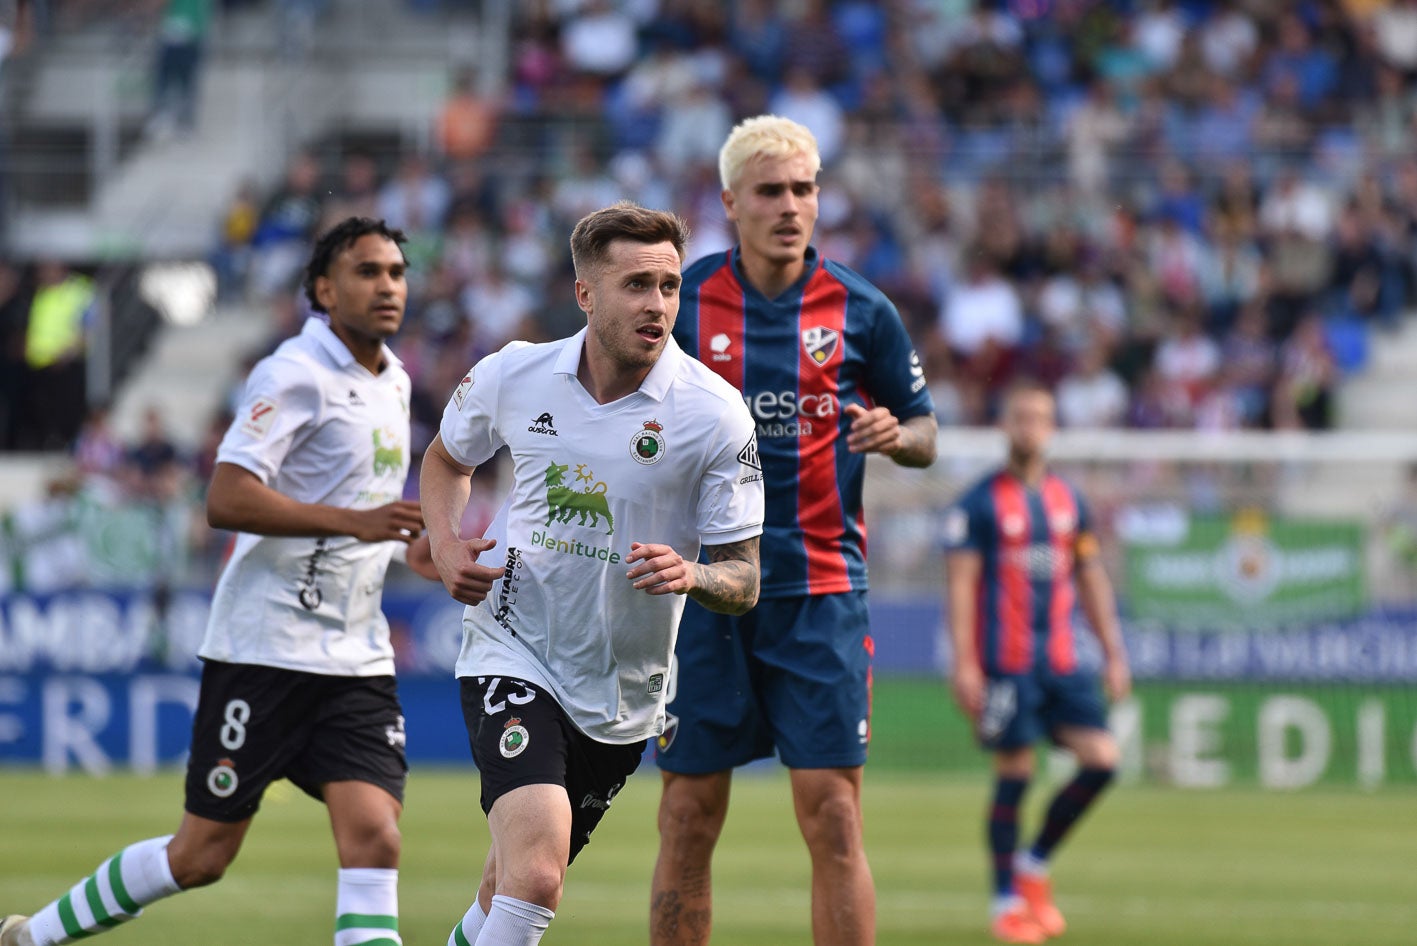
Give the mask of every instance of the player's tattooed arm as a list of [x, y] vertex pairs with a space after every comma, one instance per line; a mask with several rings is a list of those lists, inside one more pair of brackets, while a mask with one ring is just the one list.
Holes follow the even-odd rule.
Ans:
[[705, 548], [708, 564], [694, 563], [694, 586], [687, 594], [697, 602], [712, 611], [734, 615], [746, 613], [757, 603], [760, 583], [759, 538], [755, 536], [740, 542], [709, 546]]
[[890, 455], [897, 464], [908, 467], [928, 467], [936, 460], [938, 425], [933, 413], [908, 418], [900, 423], [900, 447]]

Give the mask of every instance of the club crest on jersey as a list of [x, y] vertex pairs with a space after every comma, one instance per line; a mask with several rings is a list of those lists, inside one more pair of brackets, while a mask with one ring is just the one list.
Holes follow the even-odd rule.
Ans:
[[529, 743], [529, 731], [520, 724], [521, 720], [517, 717], [511, 717], [504, 725], [504, 730], [499, 741], [499, 750], [502, 756], [509, 759], [514, 758], [522, 753]]
[[210, 793], [219, 798], [228, 798], [238, 789], [239, 779], [234, 767], [234, 761], [228, 758], [222, 758], [208, 773], [206, 783]]
[[840, 337], [837, 331], [821, 326], [815, 326], [802, 331], [801, 334], [804, 350], [814, 363], [820, 366], [826, 364], [836, 352]]
[[655, 420], [643, 422], [643, 428], [632, 436], [630, 444], [630, 452], [633, 459], [644, 466], [656, 463], [663, 457], [665, 450], [665, 440], [662, 434], [663, 427]]
[[464, 400], [474, 381], [474, 372], [470, 370], [460, 382], [453, 395], [454, 402], [459, 410], [462, 408]]
[[264, 438], [269, 431], [277, 413], [277, 403], [269, 398], [262, 397], [255, 400], [250, 407], [247, 415], [241, 426], [242, 431], [255, 438]]

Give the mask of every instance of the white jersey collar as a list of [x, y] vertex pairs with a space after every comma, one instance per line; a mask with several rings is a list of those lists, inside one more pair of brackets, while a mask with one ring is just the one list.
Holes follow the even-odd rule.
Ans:
[[[657, 401], [663, 401], [669, 391], [684, 356], [672, 335], [667, 338], [660, 357], [637, 390]], [[558, 374], [567, 374], [576, 378], [588, 328], [584, 328], [566, 340], [558, 356], [553, 371]]]
[[[352, 352], [347, 346], [333, 331], [324, 317], [319, 315], [313, 315], [307, 318], [302, 328], [302, 335], [322, 348], [338, 368], [343, 369], [355, 364], [355, 358]], [[387, 345], [382, 345], [382, 356], [387, 367], [401, 366], [402, 362]]]

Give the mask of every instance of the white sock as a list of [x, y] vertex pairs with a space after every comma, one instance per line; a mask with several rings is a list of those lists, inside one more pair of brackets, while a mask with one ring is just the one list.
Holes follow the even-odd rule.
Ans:
[[1014, 868], [1016, 872], [1028, 875], [1032, 877], [1046, 877], [1048, 873], [1048, 861], [1039, 859], [1027, 850], [1016, 853], [1014, 861]]
[[1005, 895], [997, 895], [992, 898], [990, 913], [992, 918], [997, 918], [1003, 914], [1013, 909], [1022, 905], [1022, 899], [1016, 894], [1007, 894]]
[[459, 923], [454, 928], [448, 939], [447, 946], [470, 946], [477, 942], [481, 930], [488, 917], [482, 910], [479, 901], [475, 898], [471, 906]]
[[501, 895], [494, 895], [486, 921], [476, 941], [476, 946], [537, 946], [554, 916], [554, 912], [542, 906]]
[[167, 854], [171, 835], [139, 842], [126, 848], [104, 862], [94, 873], [77, 884], [66, 894], [42, 909], [30, 919], [28, 930], [35, 946], [58, 946], [89, 935], [104, 932], [139, 915], [143, 906], [181, 891], [172, 876]]
[[334, 938], [334, 946], [355, 946], [360, 943], [369, 946], [403, 946], [398, 930], [397, 869], [363, 868], [346, 868], [338, 871], [337, 917]]

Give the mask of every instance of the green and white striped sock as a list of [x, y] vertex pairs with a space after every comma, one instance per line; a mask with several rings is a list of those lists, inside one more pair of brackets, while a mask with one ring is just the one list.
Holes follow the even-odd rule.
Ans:
[[347, 868], [339, 870], [336, 925], [334, 939], [335, 946], [403, 946], [398, 932], [397, 869]]
[[476, 941], [482, 927], [485, 923], [487, 918], [481, 908], [478, 900], [474, 898], [473, 903], [451, 933], [446, 946], [472, 946]]
[[41, 910], [31, 919], [28, 930], [36, 946], [58, 946], [104, 932], [129, 920], [141, 913], [142, 907], [181, 891], [172, 876], [167, 856], [167, 848], [171, 835], [139, 842], [126, 848], [107, 860], [91, 875], [73, 887], [69, 892]]

